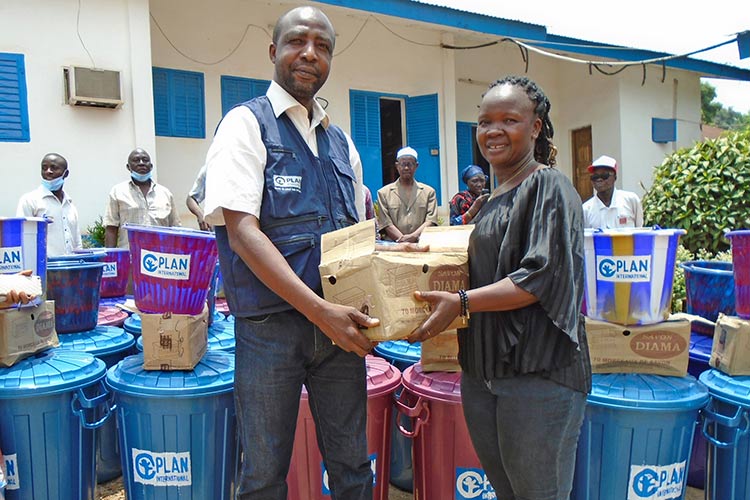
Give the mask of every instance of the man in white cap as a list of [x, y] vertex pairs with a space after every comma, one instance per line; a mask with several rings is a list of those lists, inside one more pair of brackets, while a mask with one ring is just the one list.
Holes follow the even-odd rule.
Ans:
[[597, 194], [583, 204], [585, 227], [607, 229], [629, 227], [643, 227], [643, 211], [640, 199], [635, 193], [616, 189], [615, 184], [617, 177], [617, 163], [614, 158], [604, 155], [596, 159], [588, 168], [593, 186]]
[[399, 242], [417, 242], [424, 228], [431, 225], [437, 225], [437, 203], [435, 190], [431, 187], [415, 180], [415, 173], [418, 167], [418, 154], [412, 147], [404, 147], [397, 152], [395, 165], [399, 175], [398, 179], [380, 189], [377, 194], [379, 208], [378, 217], [378, 224], [387, 239]]

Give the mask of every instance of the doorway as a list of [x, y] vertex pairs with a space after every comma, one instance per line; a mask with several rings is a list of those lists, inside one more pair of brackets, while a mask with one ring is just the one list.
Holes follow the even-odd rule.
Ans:
[[382, 172], [382, 185], [386, 185], [395, 181], [398, 176], [395, 166], [397, 151], [402, 148], [404, 144], [404, 120], [403, 105], [404, 101], [400, 99], [381, 97], [379, 101], [380, 119], [381, 152]]
[[588, 167], [593, 160], [592, 155], [592, 136], [591, 127], [587, 126], [579, 129], [573, 130], [572, 135], [573, 163], [573, 172], [572, 179], [575, 187], [582, 201], [586, 201], [593, 196], [593, 187], [590, 180], [590, 175], [588, 171]]

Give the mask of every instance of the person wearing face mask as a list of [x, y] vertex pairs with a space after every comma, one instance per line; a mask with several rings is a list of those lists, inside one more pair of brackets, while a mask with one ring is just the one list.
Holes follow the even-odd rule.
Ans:
[[110, 191], [103, 221], [105, 228], [105, 247], [129, 248], [127, 231], [119, 230], [126, 223], [142, 225], [171, 227], [181, 225], [172, 193], [165, 187], [153, 181], [152, 176], [153, 165], [149, 154], [141, 148], [136, 148], [129, 154], [126, 167], [130, 174], [130, 180], [115, 185]]
[[596, 159], [588, 168], [596, 194], [583, 204], [584, 220], [584, 227], [608, 229], [643, 226], [643, 211], [640, 199], [635, 193], [616, 189], [615, 184], [618, 168], [616, 160], [610, 156], [603, 155]]
[[78, 214], [72, 200], [63, 190], [63, 184], [69, 173], [67, 160], [58, 153], [49, 153], [43, 157], [41, 164], [41, 185], [34, 190], [23, 195], [19, 200], [16, 213], [17, 217], [46, 217], [49, 222], [47, 229], [47, 255], [52, 256], [69, 254], [82, 247]]

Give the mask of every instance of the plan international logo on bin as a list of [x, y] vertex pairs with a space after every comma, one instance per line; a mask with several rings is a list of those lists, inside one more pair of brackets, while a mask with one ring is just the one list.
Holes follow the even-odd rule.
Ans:
[[116, 278], [118, 273], [117, 272], [117, 262], [105, 262], [103, 267], [102, 278]]
[[627, 500], [649, 500], [682, 498], [684, 488], [686, 461], [664, 466], [631, 465]]
[[486, 475], [482, 469], [476, 468], [456, 468], [455, 496], [455, 500], [496, 500], [497, 496]]
[[133, 448], [132, 453], [134, 480], [139, 483], [157, 486], [188, 486], [192, 484], [191, 461], [189, 452], [176, 453], [172, 452], [155, 452]]
[[188, 280], [190, 277], [190, 267], [191, 255], [163, 253], [146, 250], [141, 250], [140, 267], [141, 274], [163, 279], [182, 280]]
[[0, 248], [0, 273], [12, 273], [23, 271], [22, 252], [22, 247], [18, 247], [4, 247]]
[[597, 261], [596, 265], [597, 273], [597, 280], [612, 282], [649, 282], [651, 275], [651, 255], [645, 255], [643, 256], [597, 256]]

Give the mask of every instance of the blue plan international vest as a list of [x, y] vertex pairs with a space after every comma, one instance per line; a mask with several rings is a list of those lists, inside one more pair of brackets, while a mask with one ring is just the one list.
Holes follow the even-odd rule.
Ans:
[[[355, 203], [354, 183], [355, 175], [349, 161], [348, 143], [343, 131], [331, 124], [327, 129], [320, 125], [316, 128], [318, 157], [313, 154], [285, 112], [277, 119], [267, 96], [262, 96], [243, 103], [254, 113], [260, 125], [261, 135], [267, 154], [264, 189], [260, 215], [260, 227], [282, 254], [296, 274], [315, 292], [322, 295], [318, 266], [320, 262], [320, 237], [324, 233], [354, 224], [358, 221]], [[225, 291], [230, 309], [235, 316], [242, 317], [255, 316], [288, 310], [292, 307], [262, 283], [230, 247], [225, 226], [217, 226], [215, 230]]]

